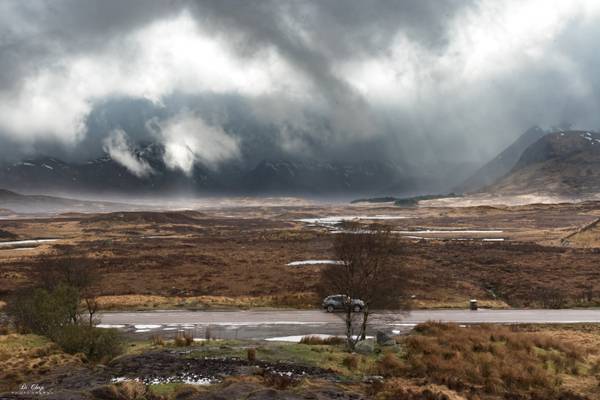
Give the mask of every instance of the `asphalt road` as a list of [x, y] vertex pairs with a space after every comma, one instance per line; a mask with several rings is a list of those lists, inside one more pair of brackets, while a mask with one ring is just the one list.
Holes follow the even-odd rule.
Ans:
[[[101, 315], [101, 327], [116, 327], [138, 335], [147, 336], [159, 333], [166, 336], [173, 335], [182, 330], [191, 331], [197, 337], [203, 337], [208, 329], [213, 337], [225, 338], [256, 339], [317, 334], [338, 334], [343, 333], [342, 315], [326, 313], [318, 310], [303, 311], [285, 310], [273, 311], [169, 311], [105, 313]], [[409, 330], [416, 324], [432, 320], [465, 324], [490, 323], [515, 324], [534, 323], [564, 324], [569, 323], [600, 323], [600, 309], [571, 309], [567, 310], [419, 310], [403, 314], [385, 312], [373, 313], [371, 320], [372, 330], [380, 330], [397, 333]]]

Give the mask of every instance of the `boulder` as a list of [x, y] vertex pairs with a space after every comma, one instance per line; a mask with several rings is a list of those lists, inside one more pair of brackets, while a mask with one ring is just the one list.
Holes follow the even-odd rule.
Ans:
[[375, 340], [373, 339], [367, 339], [358, 342], [355, 347], [355, 351], [360, 354], [370, 354], [374, 352], [375, 350]]
[[396, 343], [395, 339], [383, 332], [379, 331], [376, 334], [377, 345], [382, 346], [394, 346], [397, 344]]

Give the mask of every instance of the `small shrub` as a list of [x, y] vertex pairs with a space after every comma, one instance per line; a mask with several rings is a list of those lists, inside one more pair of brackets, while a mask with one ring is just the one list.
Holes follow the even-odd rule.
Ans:
[[187, 332], [183, 334], [183, 337], [185, 341], [186, 346], [189, 346], [193, 344], [194, 343], [194, 339], [192, 334]]
[[250, 362], [255, 362], [256, 360], [256, 349], [252, 348], [248, 348], [250, 349], [247, 349], [247, 360]]
[[7, 310], [8, 314], [12, 316], [16, 327], [19, 332], [26, 333], [31, 332], [52, 338], [53, 334], [58, 330], [67, 325], [75, 323], [78, 316], [79, 300], [80, 300], [78, 292], [72, 287], [61, 285], [52, 290], [40, 289], [36, 289], [32, 292], [28, 291], [23, 291], [17, 294], [8, 305]]
[[117, 384], [101, 386], [94, 389], [91, 392], [94, 398], [103, 399], [128, 399], [132, 400], [139, 399], [145, 399], [147, 395], [147, 391], [145, 385], [139, 382], [131, 381], [126, 381]]
[[193, 335], [189, 333], [185, 332], [180, 332], [175, 338], [174, 343], [176, 347], [185, 347], [190, 346], [194, 343]]
[[146, 399], [146, 387], [143, 383], [134, 381], [125, 381], [117, 384], [118, 389], [121, 395], [120, 398], [131, 399]]
[[[423, 377], [435, 383], [444, 384], [453, 390], [460, 391], [481, 387], [486, 393], [495, 395], [510, 394], [511, 398], [521, 398], [530, 392], [540, 393], [541, 398], [555, 398], [560, 388], [560, 373], [574, 374], [584, 356], [580, 348], [543, 334], [519, 332], [518, 328], [497, 326], [475, 326], [463, 328], [453, 324], [445, 324], [429, 322], [416, 327], [414, 333], [405, 339], [406, 359], [403, 373], [411, 377]], [[392, 376], [398, 369], [391, 358], [385, 358], [376, 363], [381, 375]]]
[[274, 373], [264, 374], [264, 381], [266, 386], [272, 387], [279, 390], [285, 390], [292, 386], [294, 386], [299, 382], [290, 376]]
[[196, 397], [201, 393], [200, 389], [192, 385], [186, 385], [176, 388], [173, 395], [174, 399], [179, 400], [192, 399]]
[[402, 362], [394, 353], [389, 353], [375, 363], [375, 370], [376, 374], [386, 377], [394, 377], [399, 376], [402, 374], [404, 367]]
[[184, 347], [186, 346], [186, 342], [185, 338], [181, 335], [178, 334], [175, 338], [174, 341], [174, 345], [177, 347]]
[[[435, 392], [429, 389], [419, 390], [403, 387], [402, 385], [398, 386], [394, 381], [390, 384], [382, 385], [377, 392], [377, 399], [380, 400], [450, 400], [449, 396], [441, 392]], [[469, 397], [469, 399], [480, 399], [477, 397]]]
[[153, 346], [164, 346], [164, 340], [162, 336], [160, 335], [153, 335], [151, 338], [151, 342]]
[[79, 325], [68, 325], [56, 333], [54, 339], [59, 346], [67, 353], [72, 354], [83, 353], [88, 360], [97, 361], [109, 360], [121, 354], [123, 352], [121, 334], [116, 330], [112, 329], [102, 329]]
[[347, 368], [352, 371], [352, 370], [356, 370], [358, 368], [359, 360], [358, 356], [354, 355], [348, 355], [343, 359], [342, 364]]

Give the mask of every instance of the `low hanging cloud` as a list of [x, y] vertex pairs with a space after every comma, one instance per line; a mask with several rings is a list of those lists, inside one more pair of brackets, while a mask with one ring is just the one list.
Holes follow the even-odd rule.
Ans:
[[154, 172], [151, 166], [144, 160], [138, 157], [133, 151], [127, 140], [127, 134], [121, 129], [115, 129], [103, 140], [103, 150], [115, 161], [124, 167], [133, 174], [139, 177], [144, 177], [148, 176]]
[[217, 169], [220, 164], [240, 156], [239, 142], [234, 138], [230, 136], [219, 126], [210, 125], [201, 118], [188, 112], [184, 112], [164, 121], [153, 121], [149, 126], [160, 136], [165, 148], [164, 160], [167, 166], [172, 169], [178, 169], [191, 176], [195, 164], [199, 163], [211, 169]]

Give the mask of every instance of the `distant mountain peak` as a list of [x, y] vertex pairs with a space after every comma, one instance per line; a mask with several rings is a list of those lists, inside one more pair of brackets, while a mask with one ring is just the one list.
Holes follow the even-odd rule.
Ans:
[[509, 173], [484, 190], [489, 193], [504, 194], [549, 194], [570, 197], [587, 197], [600, 194], [600, 133], [590, 131], [560, 130], [545, 135], [527, 148]]
[[492, 160], [479, 169], [469, 178], [453, 191], [457, 192], [474, 192], [495, 182], [503, 176], [507, 174], [516, 165], [524, 151], [531, 145], [548, 133], [538, 126], [533, 126], [526, 131], [515, 141]]

